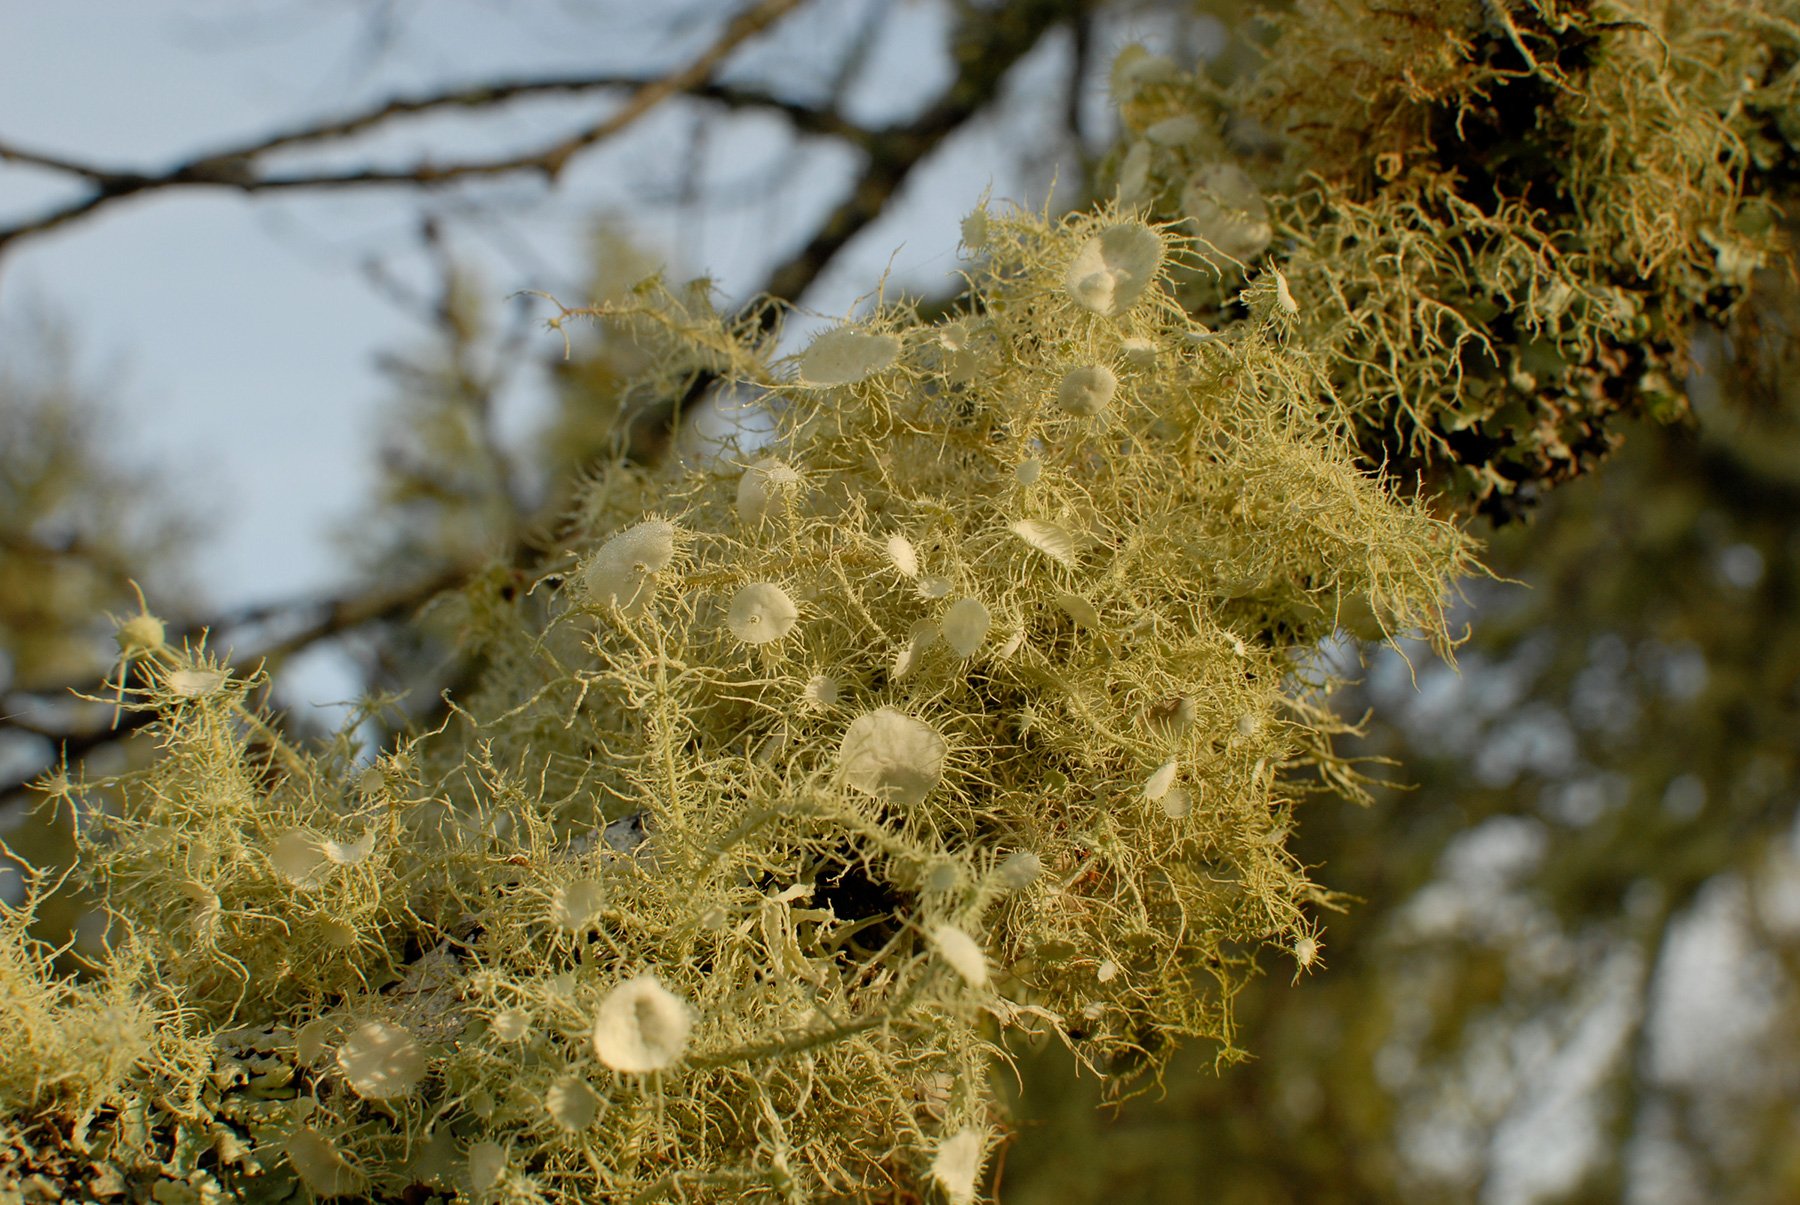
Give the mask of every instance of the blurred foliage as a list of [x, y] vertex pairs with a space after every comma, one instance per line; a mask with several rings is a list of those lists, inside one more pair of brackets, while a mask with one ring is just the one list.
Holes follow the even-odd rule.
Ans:
[[[134, 454], [116, 438], [125, 402], [120, 366], [97, 371], [82, 369], [65, 319], [43, 308], [8, 321], [0, 335], [0, 574], [0, 709], [8, 721], [0, 734], [0, 839], [36, 867], [68, 867], [74, 855], [67, 819], [29, 813], [21, 783], [53, 758], [58, 741], [68, 734], [106, 727], [111, 708], [69, 695], [73, 687], [89, 688], [116, 664], [116, 622], [138, 610], [140, 588], [165, 601], [171, 614], [182, 615], [192, 600], [187, 552], [197, 526], [176, 504], [167, 471]], [[67, 890], [45, 894], [34, 909], [34, 931], [60, 942], [91, 918], [92, 898]], [[97, 764], [117, 771], [146, 758], [150, 750], [121, 742], [101, 751]], [[11, 865], [0, 864], [0, 900], [14, 901], [23, 885]], [[92, 950], [96, 927], [80, 930]], [[55, 962], [65, 972], [76, 965], [66, 957]]]
[[9, 322], [0, 346], [0, 522], [0, 690], [40, 691], [52, 686], [89, 682], [110, 664], [114, 651], [109, 613], [119, 617], [135, 609], [137, 583], [178, 610], [187, 591], [182, 549], [193, 529], [177, 512], [158, 472], [117, 445], [107, 434], [119, 421], [118, 368], [108, 369], [106, 384], [79, 371], [65, 322], [43, 313], [35, 319]]
[[[468, 585], [380, 640], [373, 682], [425, 700], [365, 769], [349, 736], [317, 749], [286, 743], [253, 698], [257, 687], [192, 647], [145, 647], [135, 706], [156, 711], [166, 756], [125, 786], [47, 779], [52, 801], [94, 815], [86, 869], [147, 945], [119, 944], [110, 979], [61, 981], [17, 910], [5, 915], [14, 1107], [95, 1114], [117, 1165], [203, 1195], [228, 1184], [296, 1194], [528, 1191], [552, 1182], [725, 1196], [938, 1181], [953, 1151], [1002, 1150], [989, 1174], [1010, 1201], [1787, 1200], [1800, 1196], [1793, 1133], [1800, 1090], [1794, 759], [1800, 747], [1800, 449], [1791, 282], [1759, 269], [1789, 245], [1775, 218], [1793, 192], [1800, 23], [1788, 1], [1360, 5], [1311, 1], [1232, 17], [1228, 51], [1199, 71], [1129, 51], [1113, 76], [1126, 133], [1105, 177], [1121, 202], [1159, 213], [1157, 265], [1177, 289], [1125, 323], [1132, 256], [1084, 247], [1117, 229], [970, 218], [981, 293], [951, 321], [884, 310], [846, 343], [881, 363], [812, 384], [771, 361], [775, 308], [722, 315], [705, 287], [639, 286], [628, 238], [600, 236], [599, 329], [568, 361], [544, 447], [504, 447], [494, 411], [522, 354], [448, 259], [427, 345], [391, 362], [397, 396], [361, 564], [470, 569]], [[1375, 715], [1349, 752], [1415, 785], [1363, 808], [1313, 691], [1359, 636], [1430, 626], [1434, 586], [1463, 553], [1411, 497], [1430, 490], [1438, 513], [1518, 520], [1557, 485], [1533, 523], [1492, 533], [1496, 581], [1472, 588], [1462, 674], [1382, 653], [1338, 709]], [[980, 756], [913, 818], [861, 815], [826, 788], [839, 667], [865, 721], [905, 702]], [[701, 1005], [702, 1055], [667, 1096], [592, 1068], [584, 1030], [646, 966]], [[659, 415], [769, 389], [765, 419], [809, 462], [685, 461]], [[960, 585], [1049, 652], [1034, 675], [961, 675], [921, 607]], [[1024, 544], [1077, 572], [1068, 524], [1129, 526], [1098, 606], [976, 538], [1047, 472]], [[843, 606], [798, 659], [745, 662], [721, 629], [725, 588], [773, 590], [794, 615]], [[1086, 631], [1154, 645], [1164, 628], [1104, 629], [1148, 596], [1180, 602], [1185, 678], [1080, 660]], [[1017, 1058], [1016, 1142], [1003, 1147], [980, 1072], [996, 1030], [976, 1007], [992, 964]], [[644, 528], [667, 529], [668, 629], [607, 582]], [[1144, 780], [1164, 731], [1145, 682], [1203, 714], [1196, 737]], [[14, 607], [50, 665], [94, 613]], [[1037, 848], [1059, 886], [1018, 893], [998, 855]], [[31, 561], [31, 573], [97, 573], [117, 591], [128, 560]], [[1165, 819], [1206, 828], [1204, 857], [1144, 837]], [[1114, 391], [1132, 420], [1107, 441], [1078, 434]], [[1076, 797], [1097, 784], [1150, 816], [1132, 827]], [[571, 1099], [604, 1102], [597, 1139], [565, 1134]], [[54, 479], [23, 473], [12, 507], [54, 509]], [[836, 556], [885, 588], [805, 576]], [[906, 529], [955, 572], [919, 579]], [[1177, 761], [1216, 815], [1167, 794]], [[618, 824], [661, 835], [653, 857], [614, 842]], [[1253, 978], [1256, 947], [1302, 974]], [[674, 648], [682, 686], [649, 673]], [[850, 1024], [809, 1033], [816, 1004]]]

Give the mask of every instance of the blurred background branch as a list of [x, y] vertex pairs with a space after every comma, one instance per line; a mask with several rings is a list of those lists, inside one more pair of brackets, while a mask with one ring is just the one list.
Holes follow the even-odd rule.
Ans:
[[[1022, 1051], [1021, 1141], [1005, 1162], [1004, 1201], [1788, 1201], [1800, 1199], [1800, 1004], [1800, 788], [1800, 422], [1794, 282], [1763, 271], [1750, 303], [1699, 342], [1688, 382], [1697, 423], [1631, 428], [1624, 454], [1600, 475], [1557, 490], [1531, 526], [1492, 534], [1497, 583], [1474, 593], [1462, 675], [1375, 655], [1345, 714], [1373, 705], [1377, 721], [1353, 752], [1398, 761], [1410, 790], [1382, 792], [1369, 810], [1322, 803], [1301, 819], [1295, 853], [1351, 903], [1323, 935], [1322, 969], [1291, 989], [1283, 972], [1241, 994], [1239, 1043], [1258, 1059], [1215, 1075], [1212, 1049], [1191, 1051], [1161, 1099], [1128, 1101], [1105, 1129], [1091, 1119], [1104, 1088], [1047, 1052]], [[468, 670], [438, 594], [469, 582], [508, 598], [531, 587], [520, 565], [553, 548], [568, 484], [620, 450], [642, 463], [682, 452], [676, 417], [703, 416], [721, 382], [699, 367], [654, 395], [625, 389], [645, 365], [628, 324], [601, 324], [551, 367], [529, 307], [495, 303], [515, 285], [614, 297], [667, 264], [650, 236], [587, 199], [578, 176], [653, 115], [693, 110], [682, 178], [637, 181], [642, 209], [679, 209], [696, 229], [725, 193], [774, 188], [795, 169], [798, 140], [842, 156], [841, 181], [811, 197], [799, 237], [770, 238], [756, 275], [721, 302], [769, 325], [823, 291], [860, 237], [904, 240], [885, 223], [948, 153], [991, 128], [1044, 162], [1091, 164], [1109, 140], [1092, 115], [1113, 50], [1136, 35], [1242, 62], [1257, 43], [1256, 6], [1009, 0], [947, 4], [939, 76], [921, 66], [905, 111], [871, 105], [855, 88], [911, 5], [864, 5], [822, 59], [746, 63], [772, 33], [807, 44], [828, 3], [672, 6], [653, 70], [497, 74], [487, 81], [398, 89], [343, 114], [301, 118], [150, 171], [0, 138], [0, 160], [82, 191], [0, 224], [6, 268], [54, 239], [95, 237], [130, 198], [317, 191], [420, 191], [431, 207], [388, 224], [360, 274], [418, 333], [379, 359], [388, 389], [374, 489], [349, 522], [354, 581], [280, 600], [209, 603], [188, 565], [198, 524], [176, 497], [191, 464], [129, 455], [130, 394], [114, 372], [81, 372], [67, 316], [7, 332], [0, 364], [0, 808], [5, 840], [49, 865], [67, 853], [56, 825], [25, 818], [23, 785], [66, 758], [99, 777], [141, 755], [125, 739], [141, 720], [73, 698], [105, 695], [114, 618], [136, 613], [138, 585], [178, 639], [197, 639], [275, 671], [323, 645], [347, 650], [368, 695], [408, 690], [421, 713]], [[469, 246], [508, 232], [472, 186], [513, 178], [562, 189], [592, 235], [580, 261], [499, 282]], [[434, 120], [525, 115], [551, 100], [608, 104], [548, 140], [540, 129], [479, 153]], [[793, 139], [707, 191], [708, 155], [765, 116]], [[375, 57], [406, 37], [404, 5], [363, 5]], [[536, 437], [508, 437], [511, 401], [528, 388], [545, 394]], [[365, 144], [401, 133], [443, 141], [410, 158]], [[1009, 89], [1055, 126], [1025, 130]], [[674, 36], [680, 19], [711, 31], [699, 49]], [[1079, 203], [1086, 182], [1063, 178], [1058, 204]], [[44, 920], [77, 928], [78, 905]], [[295, 705], [286, 722], [318, 727]]]
[[[31, 219], [0, 229], [0, 252], [11, 242], [67, 225], [126, 198], [177, 187], [228, 187], [249, 192], [376, 185], [438, 185], [470, 177], [534, 171], [554, 182], [572, 157], [624, 131], [658, 105], [680, 94], [694, 95], [739, 46], [800, 5], [803, 0], [764, 0], [732, 16], [715, 42], [677, 72], [641, 80], [602, 78], [579, 81], [506, 81], [415, 98], [394, 98], [364, 113], [285, 132], [187, 160], [157, 174], [96, 167], [0, 143], [0, 159], [74, 176], [94, 186], [91, 195]], [[422, 161], [398, 170], [372, 167], [294, 173], [264, 172], [261, 161], [272, 152], [365, 134], [398, 118], [449, 107], [467, 109], [500, 105], [521, 96], [602, 90], [626, 92], [618, 108], [604, 118], [547, 145], [500, 156], [459, 161]], [[795, 116], [798, 108], [727, 89], [713, 89], [705, 98], [732, 105], [763, 104]]]
[[[0, 143], [0, 159], [73, 177], [92, 186], [87, 196], [0, 228], [0, 256], [13, 244], [98, 214], [126, 198], [173, 190], [223, 187], [249, 193], [280, 189], [447, 185], [474, 176], [533, 173], [554, 182], [574, 156], [598, 149], [662, 103], [682, 98], [729, 111], [756, 110], [780, 115], [796, 133], [844, 142], [864, 166], [804, 243], [772, 266], [758, 294], [795, 305], [858, 235], [883, 216], [913, 173], [961, 131], [991, 111], [1016, 65], [1048, 36], [1088, 21], [1087, 0], [1018, 0], [962, 6], [947, 42], [954, 72], [914, 119], [890, 124], [854, 122], [840, 112], [842, 98], [884, 15], [874, 7], [819, 104], [783, 96], [769, 85], [733, 83], [719, 78], [740, 48], [807, 5], [800, 0], [767, 0], [712, 15], [719, 32], [677, 70], [632, 77], [609, 73], [495, 80], [392, 97], [343, 116], [308, 121], [152, 172], [117, 169]], [[333, 597], [258, 604], [256, 614], [175, 614], [176, 638], [210, 637], [274, 667], [318, 642], [335, 640], [373, 623], [397, 619], [489, 563], [513, 563], [531, 546], [555, 489], [533, 501], [525, 480], [535, 471], [501, 446], [494, 408], [510, 374], [531, 361], [522, 344], [533, 328], [528, 309], [497, 351], [483, 296], [447, 239], [442, 219], [428, 216], [416, 225], [436, 282], [426, 297], [384, 272], [377, 257], [364, 263], [367, 278], [429, 332], [424, 356], [385, 354], [383, 370], [407, 402], [383, 452], [389, 513], [410, 513], [411, 533], [371, 553], [367, 531], [358, 537], [370, 559], [367, 585]], [[453, 150], [434, 152], [407, 168], [279, 169], [269, 165], [276, 154], [353, 140], [425, 114], [495, 110], [525, 99], [623, 93], [608, 115], [544, 146], [476, 159], [460, 159]], [[70, 730], [40, 721], [46, 704], [66, 692], [102, 693], [98, 672], [88, 678], [64, 676], [0, 711], [0, 744], [15, 734], [14, 747], [37, 749], [31, 764], [84, 755], [133, 727]], [[710, 373], [696, 372], [679, 396], [640, 400], [630, 424], [632, 457], [653, 462], [667, 452], [676, 415], [699, 405], [718, 382]], [[418, 443], [419, 434], [461, 429], [469, 435], [457, 448]], [[131, 580], [140, 557], [110, 554], [116, 585]], [[564, 457], [566, 473], [609, 450], [598, 445]], [[771, 329], [783, 310], [760, 305], [754, 311]], [[412, 565], [409, 585], [390, 581], [394, 564]], [[9, 793], [35, 772], [26, 768], [5, 775]], [[194, 605], [157, 591], [158, 608]], [[594, 398], [565, 397], [567, 407], [591, 407]], [[271, 642], [255, 636], [271, 627], [285, 632]], [[1064, 89], [1072, 106], [1081, 88], [1072, 82]], [[438, 398], [423, 413], [418, 399]]]

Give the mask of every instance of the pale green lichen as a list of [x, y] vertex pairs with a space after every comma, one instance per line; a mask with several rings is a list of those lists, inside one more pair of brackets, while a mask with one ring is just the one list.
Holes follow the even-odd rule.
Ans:
[[[438, 723], [363, 765], [349, 735], [321, 748], [292, 743], [250, 701], [255, 682], [141, 624], [121, 633], [126, 706], [154, 710], [158, 758], [119, 780], [50, 791], [79, 809], [80, 880], [103, 898], [115, 933], [109, 967], [88, 985], [58, 979], [23, 930], [32, 903], [3, 913], [0, 1091], [10, 1107], [200, 1120], [219, 1155], [204, 1173], [241, 1189], [394, 1199], [417, 1189], [524, 1200], [852, 1198], [898, 1182], [970, 1201], [1004, 1126], [989, 1085], [1002, 1040], [1048, 1036], [1117, 1078], [1155, 1069], [1179, 1037], [1202, 1037], [1233, 1058], [1232, 998], [1265, 946], [1317, 964], [1320, 890], [1286, 848], [1298, 808], [1324, 783], [1355, 794], [1356, 776], [1334, 758], [1315, 650], [1341, 628], [1448, 643], [1441, 612], [1471, 544], [1414, 486], [1372, 468], [1370, 433], [1490, 477], [1519, 462], [1458, 456], [1456, 434], [1501, 424], [1507, 397], [1592, 402], [1569, 365], [1602, 365], [1762, 254], [1743, 226], [1742, 163], [1722, 80], [1758, 79], [1748, 113], [1793, 94], [1740, 39], [1707, 52], [1718, 6], [1690, 24], [1645, 5], [1617, 23], [1534, 3], [1516, 32], [1526, 46], [1591, 36], [1587, 63], [1492, 66], [1469, 48], [1509, 42], [1476, 5], [1404, 5], [1361, 27], [1359, 6], [1300, 4], [1262, 79], [1231, 98], [1165, 59], [1128, 53], [1114, 77], [1128, 128], [1117, 206], [1054, 222], [985, 208], [967, 222], [969, 301], [938, 323], [886, 307], [782, 360], [761, 313], [726, 321], [704, 292], [648, 281], [598, 314], [643, 343], [649, 392], [675, 397], [702, 370], [754, 395], [769, 443], [655, 473], [621, 464], [591, 476], [529, 592], [477, 578], [459, 597], [459, 634], [478, 669]], [[1538, 79], [1571, 155], [1557, 212], [1508, 194], [1471, 200], [1453, 172], [1411, 166], [1436, 145], [1405, 118], [1484, 114], [1484, 90]], [[1228, 112], [1316, 111], [1344, 102], [1323, 127], [1296, 121], [1277, 154], [1232, 168]], [[1554, 459], [1558, 428], [1524, 417], [1520, 455]]]
[[1331, 379], [1339, 412], [1374, 462], [1421, 474], [1493, 515], [1510, 516], [1544, 488], [1589, 469], [1617, 443], [1615, 414], [1680, 417], [1688, 326], [1731, 305], [1779, 244], [1768, 195], [1791, 182], [1797, 20], [1786, 2], [1628, 0], [1614, 4], [1408, 0], [1380, 6], [1301, 0], [1272, 21], [1273, 46], [1255, 74], [1233, 77], [1225, 64], [1191, 73], [1134, 49], [1113, 81], [1128, 130], [1111, 162], [1111, 185], [1128, 204], [1145, 206], [1195, 234], [1211, 268], [1182, 282], [1185, 299], [1214, 327], [1241, 321], [1236, 290], [1273, 259], [1308, 306], [1295, 325]]
[[[907, 351], [851, 382], [821, 390], [770, 362], [758, 370], [775, 442], [752, 466], [684, 469], [625, 488], [597, 477], [540, 592], [503, 605], [472, 587], [468, 635], [487, 667], [443, 723], [365, 769], [348, 750], [291, 747], [247, 706], [244, 684], [188, 650], [145, 651], [151, 681], [130, 704], [159, 708], [163, 756], [124, 787], [125, 807], [83, 820], [84, 871], [202, 1026], [266, 1027], [305, 1116], [257, 1113], [275, 1162], [319, 1191], [395, 1194], [409, 1183], [603, 1200], [675, 1183], [700, 1196], [771, 1192], [781, 1182], [852, 1195], [874, 1180], [954, 1171], [946, 1191], [965, 1194], [995, 1126], [987, 1072], [1000, 1030], [1057, 1035], [1092, 1065], [1123, 1072], [1180, 1035], [1208, 1036], [1231, 1053], [1230, 997], [1255, 948], [1310, 932], [1313, 888], [1281, 843], [1301, 790], [1287, 775], [1329, 756], [1291, 669], [1351, 605], [1437, 639], [1445, 586], [1469, 564], [1457, 530], [1354, 466], [1313, 360], [1275, 325], [1200, 344], [1163, 277], [1186, 253], [1177, 233], [1103, 213], [1061, 223], [990, 214], [975, 306], [951, 319], [987, 360], [975, 377]], [[1108, 365], [1109, 397], [1075, 422], [1058, 390], [1072, 365]], [[1063, 287], [1097, 239], [1116, 305]], [[686, 330], [692, 306], [639, 291], [635, 318]], [[938, 345], [894, 310], [877, 319], [899, 350]], [[727, 364], [753, 358], [722, 326], [702, 339]], [[1240, 716], [1290, 716], [1245, 741]], [[1122, 970], [1104, 981], [1071, 970], [1104, 962]], [[206, 692], [189, 689], [197, 671], [222, 675]]]

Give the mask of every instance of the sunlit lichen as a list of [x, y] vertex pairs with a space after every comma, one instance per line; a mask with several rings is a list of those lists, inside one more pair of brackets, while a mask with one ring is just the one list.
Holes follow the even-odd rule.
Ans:
[[797, 470], [777, 459], [765, 458], [745, 469], [740, 477], [736, 495], [736, 505], [740, 519], [747, 526], [753, 527], [761, 522], [773, 502], [784, 496], [792, 496], [804, 483]]
[[595, 553], [585, 568], [583, 580], [588, 596], [596, 605], [604, 607], [616, 606], [627, 615], [636, 616], [654, 599], [658, 573], [667, 568], [675, 554], [675, 527], [664, 520], [650, 520], [638, 524], [610, 539]]
[[366, 1099], [385, 1099], [410, 1094], [424, 1076], [428, 1065], [424, 1050], [405, 1028], [384, 1022], [370, 1022], [358, 1028], [344, 1042], [338, 1051], [337, 1064], [352, 1088]]
[[935, 927], [930, 935], [939, 955], [969, 987], [980, 989], [988, 985], [989, 971], [986, 956], [979, 943], [958, 927], [946, 924]]
[[594, 1050], [601, 1062], [616, 1071], [638, 1075], [663, 1070], [676, 1064], [686, 1051], [693, 1024], [692, 1008], [650, 975], [629, 979], [610, 990], [600, 1007], [591, 1033]]
[[1070, 297], [1081, 307], [1107, 317], [1116, 317], [1128, 311], [1149, 289], [1163, 261], [1164, 250], [1161, 238], [1148, 225], [1127, 221], [1104, 229], [1087, 238], [1078, 248], [1067, 271], [1066, 286]]
[[578, 1133], [591, 1127], [599, 1114], [602, 1103], [600, 1097], [585, 1080], [571, 1075], [558, 1080], [549, 1087], [545, 1099], [545, 1108], [557, 1125], [569, 1132]]
[[944, 641], [959, 657], [970, 657], [980, 649], [986, 638], [991, 622], [991, 616], [985, 605], [978, 599], [964, 598], [951, 605], [946, 611], [940, 625]]
[[1103, 365], [1086, 365], [1073, 368], [1064, 375], [1058, 388], [1057, 401], [1061, 409], [1070, 414], [1081, 417], [1090, 417], [1099, 413], [1111, 403], [1118, 387], [1118, 379], [1111, 369]]
[[595, 879], [579, 879], [565, 884], [557, 889], [551, 900], [550, 917], [553, 924], [570, 932], [579, 932], [588, 928], [598, 915], [604, 903], [604, 885]]
[[779, 640], [793, 630], [799, 614], [797, 606], [784, 590], [772, 583], [760, 582], [741, 587], [734, 595], [728, 611], [726, 623], [733, 635], [746, 644], [763, 644]]
[[884, 370], [898, 357], [901, 349], [900, 341], [892, 335], [866, 332], [847, 327], [840, 327], [825, 332], [816, 338], [798, 360], [800, 379], [805, 384], [819, 386], [836, 386], [856, 383]]
[[975, 1199], [975, 1189], [983, 1158], [983, 1133], [972, 1127], [966, 1127], [943, 1141], [939, 1146], [931, 1166], [932, 1178], [941, 1186], [948, 1201], [955, 1205], [967, 1205]]
[[1146, 780], [1143, 790], [1144, 799], [1154, 802], [1161, 800], [1168, 794], [1175, 781], [1179, 765], [1173, 758], [1164, 763]]
[[919, 805], [941, 778], [947, 747], [943, 737], [923, 721], [888, 707], [855, 718], [844, 733], [837, 757], [844, 782], [859, 792], [905, 806]]
[[1072, 567], [1076, 558], [1077, 542], [1074, 534], [1064, 526], [1052, 522], [1029, 519], [1022, 519], [1011, 524], [1010, 529], [1022, 540], [1033, 548], [1058, 562]]

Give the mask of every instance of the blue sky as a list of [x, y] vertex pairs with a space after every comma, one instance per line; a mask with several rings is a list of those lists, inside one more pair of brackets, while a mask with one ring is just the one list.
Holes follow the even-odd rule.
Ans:
[[[128, 368], [105, 383], [121, 418], [114, 438], [134, 458], [160, 466], [207, 525], [193, 571], [211, 607], [232, 608], [331, 590], [344, 572], [331, 532], [361, 509], [371, 484], [369, 446], [389, 384], [375, 372], [375, 353], [414, 345], [424, 331], [367, 283], [358, 265], [376, 255], [402, 280], [426, 279], [414, 237], [420, 198], [409, 191], [257, 197], [182, 191], [130, 203], [10, 251], [0, 263], [0, 313], [47, 304], [72, 327], [90, 377], [119, 362]], [[390, 0], [76, 0], [0, 0], [0, 139], [42, 151], [147, 169], [402, 91], [493, 77], [669, 65], [692, 53], [706, 28], [663, 37], [662, 15], [715, 10], [718, 0]], [[451, 238], [497, 300], [521, 288], [571, 294], [585, 275], [584, 240], [596, 214], [622, 213], [669, 254], [675, 274], [707, 272], [732, 296], [749, 290], [834, 197], [853, 165], [847, 157], [791, 143], [775, 119], [737, 119], [705, 144], [700, 205], [669, 204], [667, 193], [694, 152], [688, 116], [674, 107], [569, 172], [556, 192], [516, 181], [457, 191]], [[954, 269], [958, 221], [985, 192], [1037, 208], [1061, 163], [1043, 97], [1066, 70], [1067, 44], [1049, 43], [1019, 72], [1001, 120], [971, 132], [915, 179], [892, 214], [858, 242], [807, 300], [824, 315], [842, 314], [890, 268], [896, 285], [929, 288]], [[889, 8], [879, 52], [847, 102], [863, 121], [905, 114], [947, 78], [940, 43], [946, 0], [817, 0], [789, 30], [751, 49], [743, 67], [806, 94], [874, 3]], [[1658, 1009], [1686, 1031], [1713, 1033], [1757, 984], [1736, 990], [1748, 962], [1731, 940], [1730, 899], [1707, 901], [1658, 977]], [[523, 106], [480, 124], [434, 117], [334, 153], [338, 163], [528, 143], [595, 112], [591, 102]], [[1592, 1060], [1572, 1060], [1573, 1073], [1503, 1136], [1509, 1151], [1496, 1199], [1527, 1199], [1519, 1185], [1559, 1174], [1587, 1136], [1567, 1106]], [[0, 224], [19, 219], [80, 190], [40, 171], [0, 165]], [[351, 691], [348, 668], [327, 652], [297, 664], [285, 683], [296, 697], [322, 703]], [[1420, 703], [1454, 716], [1494, 687], [1473, 676]], [[528, 432], [535, 417], [529, 373], [508, 414], [510, 431]], [[1465, 861], [1504, 860], [1491, 828], [1464, 843]], [[1158, 41], [1154, 27], [1107, 30], [1098, 59], [1137, 37]], [[1445, 879], [1444, 897], [1474, 906], [1467, 867]], [[392, 13], [392, 36], [371, 53], [368, 13]], [[1109, 120], [1099, 84], [1084, 95], [1095, 133]], [[1788, 915], [1800, 915], [1795, 875], [1784, 874]], [[1611, 1038], [1608, 1028], [1584, 1037], [1591, 1054]], [[1595, 1007], [1604, 1020], [1618, 1008], [1608, 995]]]
[[[369, 284], [359, 265], [376, 256], [396, 279], [426, 282], [415, 237], [421, 196], [398, 190], [264, 195], [178, 190], [117, 205], [89, 220], [14, 247], [0, 264], [0, 313], [47, 304], [72, 328], [86, 364], [126, 366], [106, 381], [121, 419], [116, 439], [131, 456], [162, 466], [206, 524], [194, 571], [210, 606], [228, 608], [327, 591], [342, 579], [342, 559], [330, 533], [358, 511], [371, 482], [369, 445], [388, 386], [374, 370], [375, 353], [416, 344], [425, 332]], [[0, 137], [25, 148], [145, 170], [398, 93], [490, 78], [599, 70], [639, 72], [681, 62], [707, 41], [713, 27], [696, 20], [670, 32], [662, 16], [717, 11], [709, 0], [670, 0], [652, 21], [642, 5], [589, 0], [521, 7], [496, 0], [435, 0], [425, 3], [305, 0], [245, 6], [214, 0], [56, 5], [0, 0]], [[502, 181], [428, 199], [496, 300], [523, 288], [572, 295], [587, 272], [582, 248], [596, 214], [620, 213], [668, 256], [674, 274], [710, 274], [730, 297], [750, 291], [831, 204], [857, 164], [849, 154], [793, 140], [775, 117], [736, 118], [696, 146], [692, 110], [670, 105], [603, 152], [580, 160], [553, 192], [531, 181]], [[897, 286], [929, 289], [954, 270], [958, 220], [986, 193], [1038, 207], [1061, 164], [1051, 94], [1068, 63], [1066, 43], [1048, 42], [1016, 75], [1002, 119], [970, 132], [914, 178], [893, 212], [855, 244], [806, 300], [823, 315], [842, 315], [888, 271]], [[890, 2], [876, 53], [845, 99], [851, 115], [866, 121], [905, 118], [948, 79], [942, 0]], [[590, 99], [520, 106], [483, 122], [434, 117], [285, 165], [390, 161], [533, 144], [600, 112]], [[841, 0], [808, 8], [734, 59], [733, 71], [806, 97], [821, 90], [836, 53], [877, 0]], [[0, 221], [14, 221], [82, 191], [51, 173], [0, 165]], [[308, 698], [341, 697], [343, 674], [300, 665], [291, 683]], [[528, 373], [503, 422], [509, 432], [528, 433], [537, 415]], [[683, 170], [701, 162], [694, 205], [671, 203]], [[391, 13], [387, 39], [372, 44], [370, 12]], [[1109, 120], [1098, 84], [1085, 99], [1096, 123]]]

